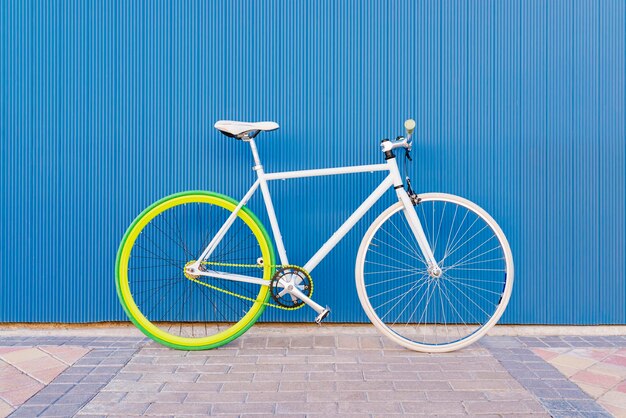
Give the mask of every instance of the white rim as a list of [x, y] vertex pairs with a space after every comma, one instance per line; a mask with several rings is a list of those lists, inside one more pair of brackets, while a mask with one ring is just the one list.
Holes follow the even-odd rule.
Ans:
[[364, 278], [364, 267], [367, 251], [372, 239], [380, 227], [392, 216], [404, 208], [402, 202], [398, 202], [387, 209], [376, 219], [367, 231], [362, 240], [357, 256], [355, 271], [356, 285], [359, 298], [365, 312], [372, 323], [378, 328], [381, 333], [400, 345], [412, 350], [427, 352], [447, 352], [457, 350], [472, 344], [486, 334], [498, 321], [507, 307], [512, 290], [514, 278], [514, 268], [512, 254], [507, 240], [501, 229], [492, 217], [476, 204], [458, 196], [441, 193], [428, 193], [419, 195], [422, 202], [437, 201], [456, 203], [477, 214], [489, 225], [501, 243], [507, 267], [505, 288], [502, 296], [502, 300], [490, 319], [473, 333], [463, 339], [446, 344], [434, 345], [417, 343], [396, 333], [391, 329], [379, 318], [371, 304], [367, 295]]

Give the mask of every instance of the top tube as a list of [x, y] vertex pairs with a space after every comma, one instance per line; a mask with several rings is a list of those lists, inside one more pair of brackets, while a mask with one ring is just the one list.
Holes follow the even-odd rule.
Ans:
[[279, 180], [295, 178], [300, 178], [320, 176], [336, 175], [382, 171], [389, 171], [390, 169], [389, 165], [385, 163], [381, 164], [367, 165], [320, 169], [292, 171], [284, 172], [264, 173], [263, 176], [266, 180]]

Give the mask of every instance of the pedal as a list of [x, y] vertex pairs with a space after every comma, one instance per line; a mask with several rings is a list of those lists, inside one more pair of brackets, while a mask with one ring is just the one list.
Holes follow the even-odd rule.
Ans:
[[329, 307], [327, 307], [315, 318], [315, 322], [318, 324], [319, 324], [329, 315], [331, 311]]

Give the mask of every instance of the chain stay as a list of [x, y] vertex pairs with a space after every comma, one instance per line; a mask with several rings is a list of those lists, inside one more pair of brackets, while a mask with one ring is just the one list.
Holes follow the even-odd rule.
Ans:
[[[238, 294], [204, 282], [194, 278], [186, 277], [190, 280], [196, 283], [204, 286], [241, 299], [256, 303], [258, 302], [257, 300], [246, 296]], [[257, 264], [240, 264], [234, 263], [212, 262], [205, 261], [200, 264], [207, 265], [212, 265], [226, 267], [264, 268], [265, 266]], [[265, 302], [261, 302], [265, 306], [289, 311], [296, 310], [304, 306], [303, 304], [293, 307], [287, 307], [276, 304]], [[293, 265], [271, 265], [270, 268], [295, 268], [302, 269], [301, 267]], [[310, 281], [312, 290], [313, 290], [313, 282], [309, 274], [305, 271]]]

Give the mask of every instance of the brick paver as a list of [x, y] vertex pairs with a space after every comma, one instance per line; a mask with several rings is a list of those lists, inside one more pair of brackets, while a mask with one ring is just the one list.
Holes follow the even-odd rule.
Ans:
[[[72, 364], [89, 351], [87, 348], [70, 346], [62, 347], [42, 347], [6, 346], [0, 346], [0, 417], [7, 416], [17, 408], [51, 382]], [[48, 402], [54, 401], [48, 398]]]
[[[295, 335], [284, 338], [282, 347], [278, 346], [276, 337], [243, 336], [237, 344], [206, 352], [177, 352], [150, 342], [140, 349], [108, 384], [102, 388], [100, 394], [110, 394], [106, 397], [96, 396], [78, 412], [79, 416], [123, 411], [127, 414], [168, 415], [180, 413], [221, 415], [254, 413], [269, 414], [305, 414], [383, 416], [422, 414], [464, 414], [517, 412], [547, 416], [546, 410], [533, 396], [523, 390], [511, 375], [498, 363], [487, 349], [477, 346], [456, 353], [442, 354], [415, 353], [398, 347], [386, 346], [380, 336]], [[505, 393], [515, 392], [516, 396], [506, 398]], [[107, 409], [112, 403], [115, 399], [115, 409]], [[319, 341], [322, 347], [312, 348]]]
[[626, 351], [617, 347], [603, 348], [590, 348], [563, 348], [557, 349], [545, 348], [532, 350], [539, 356], [565, 374], [585, 392], [607, 411], [618, 417], [626, 417]]
[[[86, 404], [95, 397], [105, 384], [115, 377], [122, 367], [132, 356], [136, 350], [134, 346], [147, 340], [143, 338], [75, 337], [66, 338], [42, 337], [12, 338], [0, 338], [0, 345], [11, 346], [11, 350], [0, 350], [1, 358], [15, 362], [16, 369], [24, 376], [31, 377], [41, 385], [24, 396], [20, 403], [10, 416], [15, 417], [56, 416], [66, 417], [73, 416]], [[48, 381], [36, 380], [42, 377], [41, 370], [46, 370], [45, 364], [57, 366], [64, 363], [64, 370], [50, 377]]]
[[[589, 361], [593, 356], [581, 357], [572, 355], [573, 350], [580, 350], [580, 347], [590, 347], [594, 344], [601, 344], [615, 346], [626, 343], [626, 340], [597, 338], [594, 342], [583, 338], [551, 337], [536, 338], [532, 337], [506, 338], [485, 337], [481, 344], [490, 348], [492, 353], [508, 371], [521, 385], [532, 393], [550, 413], [553, 417], [586, 416], [611, 416], [605, 409], [573, 382], [568, 379], [581, 369], [593, 365], [595, 361]], [[554, 365], [547, 363], [543, 358], [549, 358]]]
[[[343, 417], [360, 416], [377, 417], [431, 415], [531, 416], [611, 416], [597, 402], [550, 363], [554, 359], [569, 373], [578, 366], [582, 368], [568, 375], [575, 379], [587, 379], [581, 372], [598, 373], [598, 368], [619, 367], [626, 352], [626, 337], [486, 337], [478, 344], [455, 353], [435, 354], [415, 353], [396, 346], [365, 327], [356, 327], [353, 333], [344, 331], [335, 336], [333, 326], [295, 332], [272, 332], [252, 331], [217, 351], [186, 352], [167, 349], [144, 338], [128, 337], [0, 337], [0, 356], [22, 348], [39, 350], [57, 361], [74, 363], [13, 412], [13, 416], [127, 416], [140, 415], [159, 416], [212, 415], [240, 417], [253, 416]], [[620, 379], [605, 393], [607, 405], [625, 403], [626, 386]], [[582, 360], [569, 358], [582, 348], [592, 348]], [[89, 352], [80, 358], [80, 352], [66, 349], [69, 344]], [[7, 414], [5, 405], [0, 402], [0, 417]], [[608, 354], [594, 351], [598, 347], [609, 350]], [[25, 356], [40, 356], [38, 352], [29, 352]]]

